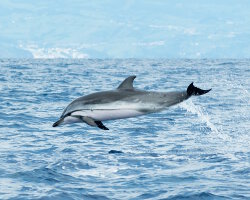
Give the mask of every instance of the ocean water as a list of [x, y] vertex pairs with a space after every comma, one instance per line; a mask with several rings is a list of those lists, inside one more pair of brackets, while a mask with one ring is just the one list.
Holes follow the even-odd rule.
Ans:
[[[90, 200], [121, 199], [198, 199], [250, 199], [250, 60], [138, 60], [134, 59], [120, 60], [37, 60], [33, 59], [25, 60], [1, 59], [0, 65], [0, 199], [86, 199]], [[213, 88], [211, 92], [203, 96], [193, 97], [186, 101], [162, 112], [134, 118], [103, 122], [111, 130], [105, 131], [83, 124], [73, 124], [53, 128], [52, 124], [57, 120], [66, 106], [77, 97], [94, 92], [113, 89], [117, 87], [122, 80], [130, 75], [137, 75], [135, 82], [135, 87], [146, 90], [163, 91], [185, 90], [191, 82], [203, 89]]]

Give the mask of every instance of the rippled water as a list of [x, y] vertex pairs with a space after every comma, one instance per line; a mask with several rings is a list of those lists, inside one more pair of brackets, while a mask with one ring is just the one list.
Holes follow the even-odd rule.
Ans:
[[[249, 93], [250, 85], [250, 60], [91, 60], [10, 60], [6, 59], [0, 61], [0, 199], [161, 199], [250, 199], [250, 97]], [[193, 80], [198, 87], [205, 89], [214, 88], [211, 92], [203, 96], [192, 98], [163, 112], [135, 118], [104, 122], [111, 131], [105, 131], [82, 124], [76, 124], [52, 128], [52, 124], [56, 121], [61, 114], [65, 106], [77, 97], [94, 92], [116, 88], [122, 80], [130, 75], [137, 75], [135, 86], [140, 89], [160, 91], [167, 91], [184, 90]]]

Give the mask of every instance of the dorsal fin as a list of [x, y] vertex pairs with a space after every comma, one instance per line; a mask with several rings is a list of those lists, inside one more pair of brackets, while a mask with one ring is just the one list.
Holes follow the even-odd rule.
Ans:
[[136, 77], [137, 76], [131, 76], [127, 77], [119, 86], [118, 89], [134, 89], [133, 84], [133, 82]]

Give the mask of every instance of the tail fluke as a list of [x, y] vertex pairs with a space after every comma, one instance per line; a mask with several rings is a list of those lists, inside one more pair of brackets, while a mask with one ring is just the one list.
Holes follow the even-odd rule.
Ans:
[[207, 93], [212, 89], [207, 90], [203, 90], [194, 86], [193, 83], [193, 82], [188, 86], [187, 91], [188, 96], [192, 96], [193, 95], [197, 96], [202, 95]]

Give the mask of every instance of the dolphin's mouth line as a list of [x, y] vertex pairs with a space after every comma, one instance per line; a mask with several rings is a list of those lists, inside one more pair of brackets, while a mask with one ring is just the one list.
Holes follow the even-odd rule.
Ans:
[[[103, 111], [108, 110], [112, 111], [117, 110], [129, 110], [127, 109], [93, 109], [89, 108], [91, 109], [83, 109], [75, 110], [66, 114], [66, 115], [60, 117], [60, 118], [64, 118], [68, 116], [71, 116], [72, 113], [82, 111], [97, 111], [102, 110]], [[135, 110], [133, 109], [128, 109], [131, 110]]]
[[100, 109], [92, 108], [94, 109], [89, 108], [91, 109], [85, 109], [75, 110], [71, 112], [64, 116], [70, 116], [72, 113], [80, 111], [107, 111], [105, 110], [109, 111], [122, 110], [140, 110], [140, 109], [126, 108], [112, 109]]

